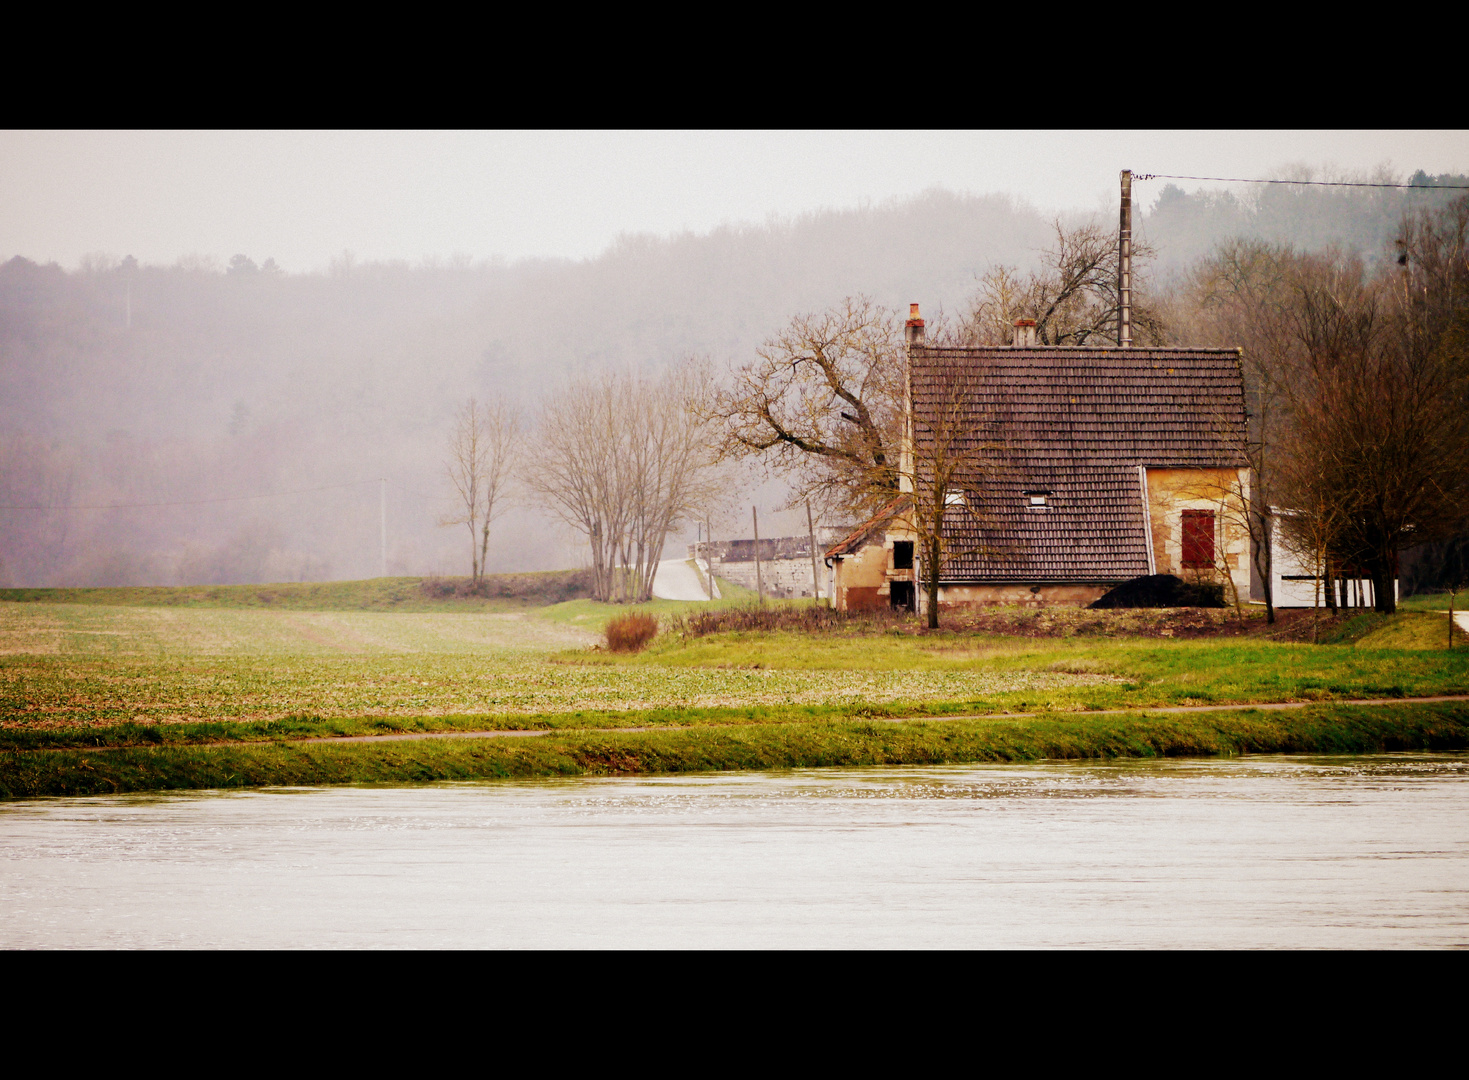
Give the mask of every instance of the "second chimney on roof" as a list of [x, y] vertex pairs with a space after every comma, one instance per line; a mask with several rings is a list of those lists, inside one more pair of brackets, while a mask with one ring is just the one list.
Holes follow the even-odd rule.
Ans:
[[905, 325], [906, 340], [909, 347], [924, 345], [926, 340], [925, 329], [925, 321], [919, 316], [919, 303], [910, 303], [910, 316]]
[[1036, 319], [1021, 318], [1014, 321], [1014, 332], [1012, 342], [1014, 347], [1034, 347], [1036, 343]]

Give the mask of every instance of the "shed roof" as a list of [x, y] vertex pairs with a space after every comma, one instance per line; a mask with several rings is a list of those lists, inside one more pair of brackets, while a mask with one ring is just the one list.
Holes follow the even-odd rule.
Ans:
[[[1239, 354], [1235, 350], [1162, 348], [1002, 347], [952, 349], [917, 347], [909, 351], [915, 441], [920, 455], [934, 444], [935, 421], [945, 400], [957, 400], [963, 417], [958, 442], [975, 450], [987, 465], [961, 478], [975, 510], [953, 507], [945, 514], [946, 559], [941, 581], [1115, 581], [1148, 574], [1140, 466], [1178, 468], [1240, 468], [1245, 415]], [[1027, 492], [1047, 492], [1045, 507], [1032, 507]]]
[[842, 539], [825, 552], [825, 558], [846, 557], [858, 551], [872, 533], [885, 525], [898, 515], [906, 511], [910, 504], [907, 493], [894, 498], [881, 507], [874, 515], [856, 527]]

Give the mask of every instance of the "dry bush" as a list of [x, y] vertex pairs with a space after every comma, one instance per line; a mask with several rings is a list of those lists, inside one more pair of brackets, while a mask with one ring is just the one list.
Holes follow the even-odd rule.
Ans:
[[645, 647], [658, 631], [658, 620], [656, 616], [645, 613], [634, 612], [614, 617], [607, 623], [604, 633], [608, 649], [613, 652], [636, 652]]

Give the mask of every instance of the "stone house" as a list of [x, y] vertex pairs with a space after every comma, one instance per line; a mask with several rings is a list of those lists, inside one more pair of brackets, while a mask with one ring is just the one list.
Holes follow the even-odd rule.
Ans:
[[[1245, 430], [1243, 383], [1238, 350], [1187, 348], [1038, 346], [1023, 319], [1013, 345], [977, 348], [928, 347], [915, 306], [909, 323], [904, 488], [923, 483], [924, 461], [934, 459], [939, 398], [957, 395], [966, 420], [949, 439], [951, 449], [967, 440], [984, 440], [985, 467], [959, 474], [942, 522], [946, 556], [938, 570], [940, 607], [1004, 604], [1088, 604], [1125, 580], [1156, 573], [1222, 582], [1228, 599], [1247, 600], [1250, 588], [1249, 538], [1242, 517], [1250, 476], [1240, 450]], [[918, 536], [895, 499], [886, 518], [829, 550], [827, 558], [865, 567], [856, 575], [843, 566], [837, 579], [849, 578], [849, 602], [870, 606], [884, 593], [889, 604], [923, 609], [925, 569], [913, 549]], [[882, 558], [868, 551], [880, 545], [886, 555], [885, 579], [872, 596], [859, 591]], [[893, 590], [900, 579], [914, 585]]]

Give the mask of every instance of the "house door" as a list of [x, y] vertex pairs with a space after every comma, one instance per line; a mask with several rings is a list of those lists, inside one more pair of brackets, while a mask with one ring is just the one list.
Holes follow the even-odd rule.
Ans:
[[890, 605], [895, 610], [904, 610], [910, 612], [915, 611], [915, 590], [913, 582], [901, 581], [892, 581], [890, 585]]

